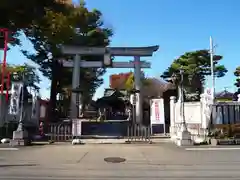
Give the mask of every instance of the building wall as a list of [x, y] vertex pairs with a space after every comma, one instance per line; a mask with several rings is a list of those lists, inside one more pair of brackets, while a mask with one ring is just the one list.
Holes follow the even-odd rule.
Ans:
[[[191, 134], [193, 139], [197, 137], [199, 135], [205, 136], [207, 132], [208, 126], [210, 122], [210, 117], [211, 111], [210, 107], [202, 97], [200, 102], [185, 102], [184, 105], [184, 112], [185, 120], [187, 127], [188, 130]], [[182, 120], [180, 110], [181, 112], [181, 105], [179, 101], [175, 102], [176, 101], [176, 97], [171, 97], [170, 102], [170, 131], [171, 137], [172, 137], [176, 136], [177, 132], [181, 127]]]

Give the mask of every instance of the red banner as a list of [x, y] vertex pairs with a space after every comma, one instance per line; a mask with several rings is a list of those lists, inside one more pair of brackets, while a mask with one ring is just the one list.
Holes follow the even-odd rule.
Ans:
[[161, 120], [160, 119], [159, 105], [159, 103], [157, 102], [153, 103], [155, 104], [155, 116], [157, 121]]

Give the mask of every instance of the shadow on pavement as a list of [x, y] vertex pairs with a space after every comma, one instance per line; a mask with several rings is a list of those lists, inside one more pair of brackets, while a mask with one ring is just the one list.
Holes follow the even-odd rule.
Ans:
[[26, 167], [37, 166], [37, 164], [2, 164], [1, 166], [0, 164], [0, 168], [9, 167]]

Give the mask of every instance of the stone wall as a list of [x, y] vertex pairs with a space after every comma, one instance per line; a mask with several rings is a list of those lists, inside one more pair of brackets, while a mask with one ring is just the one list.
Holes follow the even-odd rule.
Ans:
[[[203, 94], [201, 98], [200, 102], [186, 102], [184, 107], [185, 113], [185, 121], [187, 125], [187, 128], [193, 137], [198, 136], [206, 136], [210, 128], [215, 127], [219, 127], [220, 124], [222, 126], [227, 125], [240, 124], [240, 102], [219, 102], [211, 103], [208, 98]], [[176, 98], [171, 96], [170, 101], [170, 133], [172, 137], [176, 136], [176, 133], [179, 129], [181, 124], [180, 107], [180, 102], [176, 102]]]
[[[187, 127], [188, 131], [190, 132], [192, 136], [204, 136], [207, 134], [207, 130], [210, 119], [210, 115], [208, 118], [207, 115], [208, 114], [210, 109], [206, 110], [209, 106], [208, 103], [207, 105], [202, 95], [200, 102], [185, 102], [184, 105], [184, 110], [185, 120]], [[171, 97], [170, 100], [170, 135], [172, 136], [176, 136], [176, 134], [180, 127], [182, 122], [180, 111], [180, 105], [181, 107], [179, 100], [177, 103], [175, 97]]]

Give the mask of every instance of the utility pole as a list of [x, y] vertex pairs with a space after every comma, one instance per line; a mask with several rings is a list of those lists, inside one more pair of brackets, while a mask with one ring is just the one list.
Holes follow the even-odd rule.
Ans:
[[214, 58], [213, 41], [211, 35], [210, 37], [210, 57], [211, 71], [212, 85], [212, 99], [214, 102], [215, 98], [215, 83], [214, 68], [214, 61], [213, 56]]

